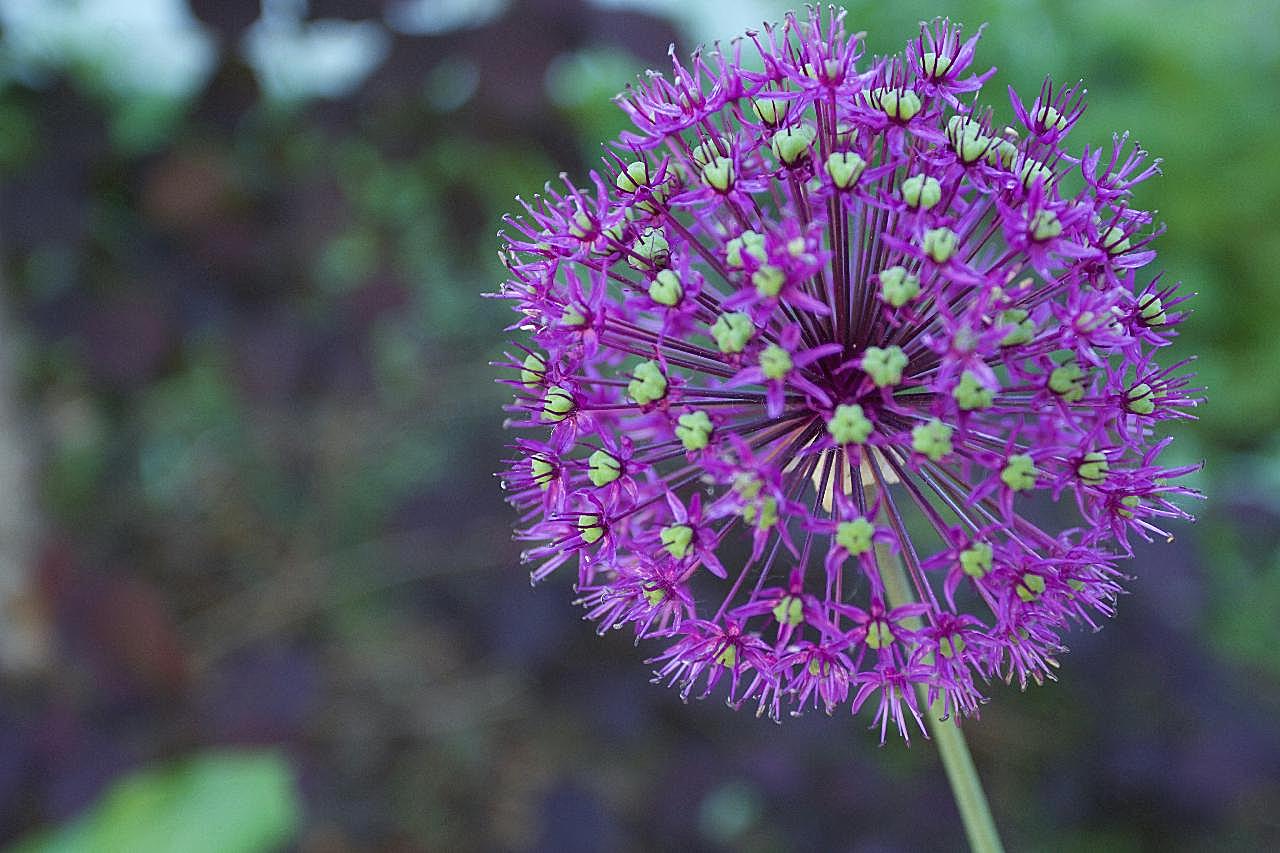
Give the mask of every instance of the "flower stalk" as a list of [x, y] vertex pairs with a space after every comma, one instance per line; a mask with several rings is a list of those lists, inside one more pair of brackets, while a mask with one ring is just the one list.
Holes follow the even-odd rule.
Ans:
[[[958, 720], [947, 717], [944, 698], [938, 697], [930, 706], [927, 685], [916, 684], [916, 691], [921, 705], [926, 707], [926, 722], [932, 739], [938, 750], [971, 850], [975, 853], [1003, 853], [1003, 847], [980, 779]], [[895, 608], [914, 603], [914, 597], [902, 561], [887, 546], [878, 545], [876, 555], [881, 577], [890, 602]], [[919, 618], [914, 618], [916, 625], [908, 627], [919, 629]]]

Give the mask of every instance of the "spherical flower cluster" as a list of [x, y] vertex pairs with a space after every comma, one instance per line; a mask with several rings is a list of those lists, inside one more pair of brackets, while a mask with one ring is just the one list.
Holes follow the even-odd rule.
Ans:
[[[588, 187], [549, 188], [509, 222], [502, 256], [511, 276], [499, 294], [515, 303], [522, 340], [503, 362], [516, 393], [508, 425], [525, 430], [503, 475], [535, 581], [575, 564], [579, 601], [602, 630], [631, 625], [638, 637], [662, 641], [655, 679], [703, 697], [722, 685], [732, 706], [748, 701], [764, 714], [874, 704], [882, 738], [890, 722], [902, 732], [936, 699], [956, 718], [978, 711], [983, 681], [1052, 679], [1065, 628], [1111, 615], [1131, 537], [1166, 536], [1161, 520], [1188, 517], [1170, 498], [1195, 493], [1174, 481], [1194, 469], [1160, 465], [1159, 422], [1186, 418], [1198, 399], [1182, 367], [1156, 363], [1184, 314], [1176, 287], [1137, 273], [1154, 259], [1152, 216], [1129, 205], [1133, 186], [1158, 170], [1125, 136], [1073, 156], [1066, 140], [1084, 110], [1081, 87], [1045, 84], [1028, 105], [1010, 91], [1017, 127], [999, 126], [978, 99], [985, 74], [970, 72], [975, 45], [946, 20], [923, 26], [904, 53], [863, 63], [861, 37], [845, 35], [842, 14], [809, 13], [734, 43], [729, 53], [697, 53], [668, 78], [654, 73], [618, 99], [633, 124]], [[749, 71], [740, 54], [754, 45], [763, 64]], [[1034, 519], [1064, 517], [1057, 531]]]

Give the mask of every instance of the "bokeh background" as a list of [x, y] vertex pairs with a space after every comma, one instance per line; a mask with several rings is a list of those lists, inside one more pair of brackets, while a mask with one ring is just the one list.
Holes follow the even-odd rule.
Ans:
[[[786, 11], [782, 3], [591, 0], [0, 0], [0, 841], [28, 851], [798, 850], [960, 850], [960, 824], [930, 744], [878, 746], [867, 719], [813, 715], [775, 725], [711, 701], [687, 705], [648, 681], [645, 653], [620, 634], [600, 640], [572, 605], [564, 577], [530, 590], [493, 474], [504, 452], [501, 387], [493, 383], [508, 309], [481, 296], [501, 280], [494, 237], [500, 215], [561, 170], [583, 177], [623, 123], [609, 98], [645, 66], [664, 67], [666, 50], [733, 35]], [[1211, 399], [1198, 422], [1178, 429], [1176, 460], [1206, 460], [1196, 484], [1211, 496], [1172, 544], [1140, 548], [1118, 617], [1099, 634], [1077, 633], [1059, 683], [1023, 694], [1001, 687], [968, 734], [1010, 849], [1053, 851], [1280, 850], [1280, 78], [1280, 10], [1270, 0], [925, 2], [848, 3], [850, 28], [867, 30], [873, 52], [897, 51], [924, 17], [990, 23], [977, 62], [1002, 69], [987, 91], [999, 117], [1012, 118], [1003, 87], [1085, 77], [1091, 98], [1076, 144], [1127, 129], [1164, 160], [1165, 176], [1142, 187], [1139, 201], [1167, 222], [1160, 263], [1199, 295], [1178, 352], [1195, 353]]]

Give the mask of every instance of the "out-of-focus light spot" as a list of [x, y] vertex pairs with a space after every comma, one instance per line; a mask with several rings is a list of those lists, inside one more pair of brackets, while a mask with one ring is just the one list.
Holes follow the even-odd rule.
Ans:
[[389, 7], [385, 14], [388, 25], [394, 30], [409, 35], [435, 35], [482, 25], [498, 17], [509, 6], [509, 0], [400, 0]]
[[588, 0], [589, 4], [604, 9], [628, 9], [647, 13], [673, 21], [696, 42], [710, 42], [724, 37], [726, 33], [735, 33], [760, 28], [762, 21], [778, 19], [780, 9], [789, 7], [762, 0], [713, 0], [709, 2], [690, 2], [686, 0]]
[[385, 59], [390, 49], [390, 34], [380, 25], [371, 21], [320, 20], [304, 23], [300, 20], [296, 9], [287, 9], [281, 4], [270, 4], [245, 35], [243, 49], [246, 60], [254, 70], [265, 93], [271, 98], [287, 101], [317, 97], [340, 98], [356, 90]]
[[429, 106], [440, 112], [449, 112], [457, 109], [466, 104], [474, 95], [478, 88], [480, 79], [480, 67], [472, 60], [463, 56], [453, 56], [445, 59], [432, 69], [425, 78], [424, 97]]
[[180, 0], [0, 0], [0, 20], [4, 33], [0, 46], [6, 56], [0, 67], [0, 79], [18, 79], [28, 84], [38, 84], [44, 75], [68, 69], [90, 78], [96, 86], [117, 96], [149, 95], [182, 100], [193, 96], [202, 89], [215, 64], [216, 52], [213, 40]]
[[698, 828], [703, 837], [717, 845], [730, 845], [750, 829], [760, 818], [761, 800], [755, 789], [740, 781], [735, 780], [727, 782], [708, 793], [700, 803], [698, 814]]

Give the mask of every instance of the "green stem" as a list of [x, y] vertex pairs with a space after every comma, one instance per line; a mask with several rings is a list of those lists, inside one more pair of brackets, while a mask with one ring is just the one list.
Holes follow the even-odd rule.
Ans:
[[[962, 731], [956, 720], [941, 720], [945, 712], [944, 702], [941, 696], [924, 713], [932, 738], [937, 747], [961, 817], [971, 850], [975, 853], [1003, 853], [1003, 848], [983, 789]], [[877, 545], [876, 556], [879, 570], [890, 604], [895, 607], [915, 602], [911, 587], [901, 560], [887, 548]], [[917, 691], [922, 707], [928, 703], [928, 687], [917, 683]], [[914, 630], [920, 628], [919, 618], [903, 620], [904, 627]]]

